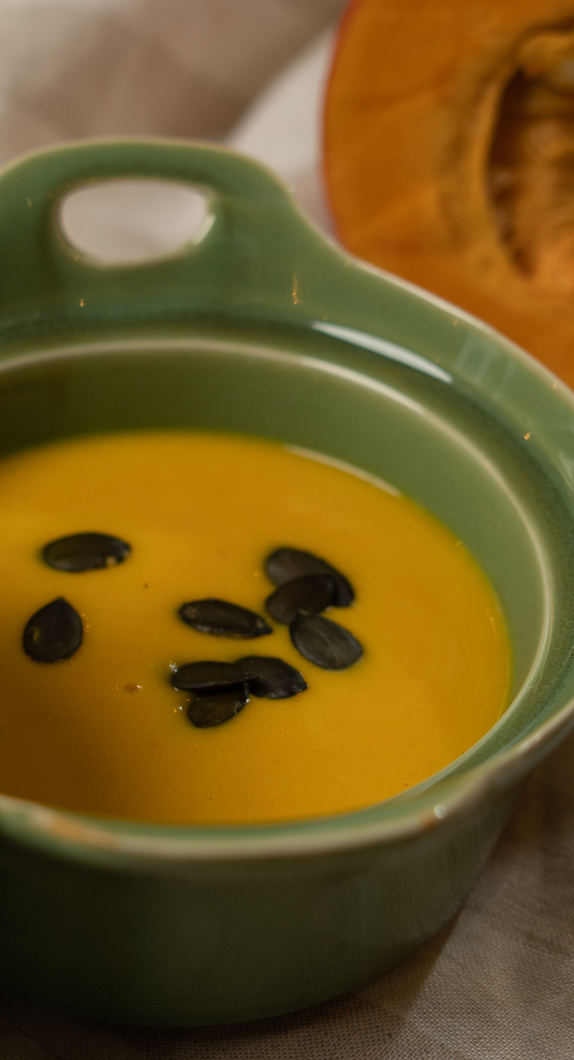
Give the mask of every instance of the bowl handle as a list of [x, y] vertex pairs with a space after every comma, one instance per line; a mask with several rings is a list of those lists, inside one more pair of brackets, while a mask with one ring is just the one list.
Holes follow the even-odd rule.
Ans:
[[[46, 330], [47, 318], [58, 324], [105, 323], [112, 326], [173, 318], [183, 322], [200, 313], [258, 316], [313, 316], [316, 302], [324, 304], [326, 271], [344, 272], [339, 256], [299, 212], [286, 189], [263, 166], [221, 147], [177, 141], [133, 139], [77, 142], [36, 153], [11, 164], [0, 173], [0, 332], [29, 331], [34, 319]], [[61, 200], [74, 188], [109, 179], [138, 177], [185, 182], [208, 194], [208, 219], [194, 240], [170, 256], [132, 265], [101, 266], [77, 251], [63, 235], [59, 221]], [[318, 274], [324, 274], [318, 288]]]

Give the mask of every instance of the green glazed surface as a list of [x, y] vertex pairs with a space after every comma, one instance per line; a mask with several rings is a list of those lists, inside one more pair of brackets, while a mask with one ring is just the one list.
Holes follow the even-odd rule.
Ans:
[[[452, 307], [342, 255], [311, 227], [272, 174], [223, 149], [174, 141], [117, 141], [69, 145], [22, 159], [0, 173], [0, 454], [51, 440], [95, 431], [153, 427], [194, 427], [262, 435], [318, 450], [382, 476], [432, 511], [467, 544], [491, 579], [507, 615], [515, 661], [514, 702], [496, 727], [452, 767], [402, 796], [351, 815], [274, 826], [235, 828], [174, 828], [95, 820], [0, 796], [0, 985], [8, 992], [105, 1020], [173, 1025], [233, 1021], [275, 1014], [318, 1002], [371, 979], [402, 959], [451, 917], [478, 876], [525, 778], [574, 724], [574, 611], [574, 407], [572, 393], [502, 337]], [[60, 201], [76, 186], [117, 177], [163, 178], [192, 184], [208, 194], [208, 216], [195, 239], [175, 255], [135, 266], [99, 267], [68, 244], [59, 229]]]

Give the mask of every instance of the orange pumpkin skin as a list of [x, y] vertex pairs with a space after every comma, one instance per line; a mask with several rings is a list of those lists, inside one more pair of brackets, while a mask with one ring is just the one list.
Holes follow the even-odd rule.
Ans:
[[354, 0], [343, 21], [327, 92], [325, 115], [325, 169], [328, 192], [341, 239], [353, 253], [441, 295], [491, 323], [539, 358], [574, 387], [574, 0], [363, 0]]

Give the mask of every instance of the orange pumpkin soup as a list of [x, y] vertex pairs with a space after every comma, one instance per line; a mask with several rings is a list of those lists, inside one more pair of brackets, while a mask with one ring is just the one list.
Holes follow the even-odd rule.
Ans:
[[[0, 792], [70, 809], [156, 822], [221, 824], [285, 820], [355, 810], [404, 791], [453, 761], [486, 733], [507, 705], [511, 654], [504, 622], [490, 584], [464, 546], [433, 517], [383, 483], [309, 453], [264, 440], [197, 432], [145, 432], [87, 437], [23, 452], [0, 462], [0, 579], [4, 620], [0, 651], [2, 682]], [[282, 545], [314, 553], [342, 572], [354, 586], [356, 600], [348, 607], [329, 607], [324, 615], [352, 633], [364, 651], [347, 669], [327, 670], [306, 659], [291, 642], [288, 626], [271, 619], [264, 602], [274, 588], [265, 571], [265, 558]], [[309, 687], [287, 699], [250, 697], [243, 709], [223, 724], [198, 729], [187, 717], [191, 694], [171, 687], [173, 672], [187, 663], [205, 660], [231, 661], [253, 654], [280, 658], [298, 670]], [[82, 643], [69, 658], [49, 663], [35, 661], [23, 648], [23, 630], [36, 611], [62, 596], [81, 618]], [[78, 573], [54, 569], [41, 556], [45, 545], [66, 535], [95, 531], [116, 536], [132, 548], [124, 562]], [[262, 615], [272, 631], [249, 641], [201, 632], [182, 621], [179, 611], [184, 603], [211, 598], [227, 601]]]

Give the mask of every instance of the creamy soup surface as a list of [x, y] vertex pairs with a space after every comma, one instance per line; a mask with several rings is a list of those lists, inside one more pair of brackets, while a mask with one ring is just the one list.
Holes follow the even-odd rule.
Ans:
[[[468, 551], [448, 530], [409, 499], [306, 454], [268, 441], [213, 433], [143, 432], [87, 437], [23, 452], [0, 462], [0, 581], [3, 605], [0, 786], [1, 792], [65, 808], [154, 822], [216, 824], [278, 821], [355, 810], [404, 791], [456, 759], [489, 730], [508, 704], [511, 658], [505, 623], [489, 583]], [[269, 620], [273, 633], [250, 641], [200, 633], [183, 622], [177, 612], [184, 602], [214, 596], [265, 615], [265, 599], [274, 588], [264, 572], [265, 557], [283, 544], [315, 553], [342, 571], [355, 587], [354, 604], [325, 612], [362, 642], [364, 656], [346, 671], [326, 671], [303, 658], [291, 644], [288, 627]], [[174, 669], [194, 660], [233, 660], [252, 654], [278, 656], [299, 669], [309, 689], [285, 700], [252, 697], [240, 713], [219, 726], [195, 728], [186, 715], [190, 693], [174, 691], [169, 682]], [[81, 614], [84, 643], [71, 658], [53, 663], [37, 663], [25, 654], [21, 637], [31, 615], [61, 595]], [[48, 567], [40, 553], [50, 540], [84, 531], [98, 531], [125, 539], [133, 548], [129, 560], [109, 568], [73, 574]]]

